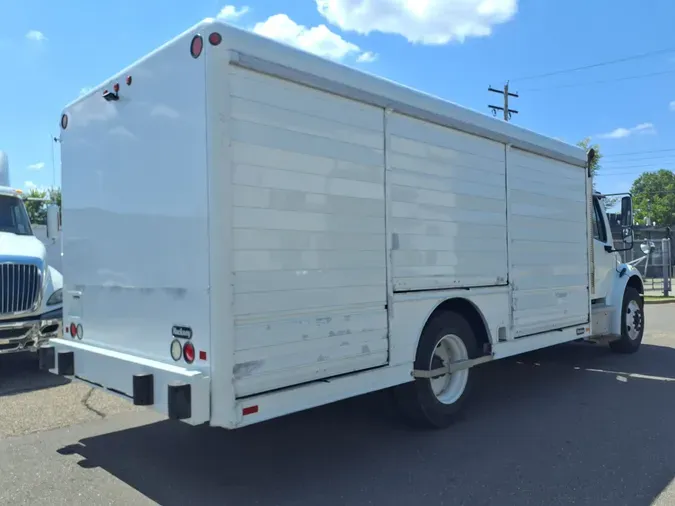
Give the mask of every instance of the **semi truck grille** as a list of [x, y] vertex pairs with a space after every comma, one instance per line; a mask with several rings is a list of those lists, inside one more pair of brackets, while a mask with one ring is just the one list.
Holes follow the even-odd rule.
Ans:
[[0, 316], [3, 316], [31, 311], [37, 303], [41, 287], [41, 278], [38, 266], [30, 264], [6, 263], [0, 263]]

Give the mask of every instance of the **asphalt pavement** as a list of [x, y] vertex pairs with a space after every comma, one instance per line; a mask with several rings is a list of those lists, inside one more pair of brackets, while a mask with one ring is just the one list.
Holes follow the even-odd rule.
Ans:
[[[0, 361], [0, 504], [23, 505], [250, 505], [497, 505], [675, 505], [675, 305], [647, 306], [648, 331], [639, 354], [628, 356], [614, 355], [606, 346], [565, 345], [476, 368], [479, 380], [465, 418], [444, 431], [416, 432], [401, 424], [385, 392], [364, 396], [231, 432], [168, 422], [147, 410], [133, 410], [125, 401], [74, 384], [60, 384], [36, 371], [28, 357], [15, 367]], [[17, 376], [30, 377], [31, 392]]]

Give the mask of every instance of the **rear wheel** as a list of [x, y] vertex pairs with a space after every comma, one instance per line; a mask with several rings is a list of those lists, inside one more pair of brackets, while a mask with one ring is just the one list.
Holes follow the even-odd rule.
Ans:
[[[394, 392], [399, 405], [405, 418], [414, 426], [428, 428], [443, 428], [455, 421], [466, 402], [470, 392], [472, 375], [470, 369], [453, 372], [434, 378], [417, 378], [412, 382], [398, 386]], [[474, 332], [467, 320], [456, 312], [445, 312], [433, 317], [426, 325], [419, 342], [414, 369], [426, 371], [441, 368], [453, 362], [477, 357], [477, 345]]]
[[621, 326], [621, 338], [610, 343], [610, 347], [614, 352], [627, 354], [636, 352], [640, 347], [644, 332], [644, 312], [643, 301], [638, 291], [632, 287], [627, 287], [625, 291], [622, 307]]

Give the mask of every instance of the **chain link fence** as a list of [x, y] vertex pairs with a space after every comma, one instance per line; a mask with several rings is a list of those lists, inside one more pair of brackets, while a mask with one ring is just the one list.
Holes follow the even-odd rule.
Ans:
[[[672, 291], [675, 272], [675, 253], [670, 235], [670, 230], [647, 227], [636, 227], [635, 232], [635, 241], [632, 249], [620, 252], [623, 261], [634, 265], [642, 274], [645, 284], [645, 293], [655, 295], [673, 294]], [[615, 247], [620, 250], [625, 246], [623, 242], [614, 240]]]

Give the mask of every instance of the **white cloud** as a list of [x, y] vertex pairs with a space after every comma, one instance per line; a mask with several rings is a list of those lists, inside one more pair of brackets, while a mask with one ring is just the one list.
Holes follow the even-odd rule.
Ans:
[[244, 6], [238, 9], [235, 5], [227, 5], [221, 9], [217, 16], [218, 19], [225, 20], [235, 20], [247, 14], [250, 10], [248, 6]]
[[28, 171], [29, 170], [36, 171], [42, 170], [45, 166], [45, 163], [43, 162], [38, 162], [33, 164], [27, 166]]
[[375, 31], [403, 36], [412, 43], [435, 44], [446, 44], [454, 39], [462, 42], [469, 37], [481, 37], [490, 35], [494, 26], [511, 20], [517, 12], [518, 0], [315, 0], [319, 13], [331, 23], [346, 31], [352, 31], [366, 35]]
[[337, 60], [341, 60], [350, 55], [360, 54], [361, 58], [365, 53], [357, 45], [347, 41], [324, 25], [309, 27], [297, 24], [285, 14], [277, 14], [270, 17], [265, 21], [257, 23], [253, 28], [254, 33], [283, 42], [320, 56]]
[[39, 42], [46, 40], [46, 39], [45, 35], [41, 32], [37, 30], [31, 30], [26, 33], [26, 37], [27, 39]]
[[656, 129], [652, 123], [642, 123], [631, 128], [627, 128], [621, 127], [614, 130], [610, 132], [598, 135], [597, 137], [601, 138], [612, 139], [616, 139], [628, 137], [632, 135], [643, 134], [656, 134]]
[[675, 100], [674, 100], [669, 103], [669, 108], [670, 110], [675, 112]]
[[35, 189], [37, 189], [37, 185], [31, 181], [27, 181], [24, 183], [24, 187], [30, 190]]
[[367, 63], [373, 62], [377, 60], [378, 56], [377, 54], [370, 51], [366, 51], [362, 53], [361, 53], [357, 59], [358, 62]]

